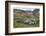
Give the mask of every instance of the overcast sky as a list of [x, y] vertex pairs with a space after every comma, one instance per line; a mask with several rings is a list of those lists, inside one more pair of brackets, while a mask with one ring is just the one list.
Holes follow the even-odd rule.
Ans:
[[34, 9], [38, 9], [36, 8], [24, 8], [16, 7], [16, 9], [25, 10], [27, 10], [30, 11], [28, 10], [33, 11]]

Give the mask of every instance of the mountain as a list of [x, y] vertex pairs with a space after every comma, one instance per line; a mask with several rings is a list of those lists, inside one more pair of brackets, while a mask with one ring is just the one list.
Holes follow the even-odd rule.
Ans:
[[41, 9], [34, 9], [33, 12], [38, 13], [40, 10]]
[[15, 12], [22, 12], [27, 13], [28, 12], [32, 12], [32, 9], [28, 9], [30, 8], [26, 9], [14, 9]]

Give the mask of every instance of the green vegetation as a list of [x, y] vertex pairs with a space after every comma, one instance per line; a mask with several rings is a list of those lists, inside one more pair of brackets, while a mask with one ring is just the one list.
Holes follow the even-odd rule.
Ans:
[[[23, 17], [17, 18], [15, 15], [14, 17], [14, 28], [18, 28], [27, 27], [39, 27], [39, 18], [37, 17], [35, 17], [36, 21], [35, 19], [34, 24], [29, 24], [19, 23], [15, 22], [19, 20], [20, 22], [21, 20], [21, 22], [26, 20], [29, 19], [31, 20], [33, 18], [27, 17]], [[35, 24], [35, 22], [36, 22], [36, 23]]]

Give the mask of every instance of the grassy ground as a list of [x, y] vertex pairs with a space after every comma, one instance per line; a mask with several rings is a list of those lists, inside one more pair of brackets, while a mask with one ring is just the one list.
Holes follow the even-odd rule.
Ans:
[[35, 18], [38, 19], [38, 20], [34, 21], [37, 23], [31, 24], [29, 24], [19, 23], [15, 22], [18, 20], [23, 21], [27, 19], [31, 19], [30, 20], [33, 18], [29, 17], [28, 18], [26, 17], [17, 18], [15, 15], [14, 18], [14, 28], [18, 28], [27, 27], [39, 27], [39, 22], [39, 18]]

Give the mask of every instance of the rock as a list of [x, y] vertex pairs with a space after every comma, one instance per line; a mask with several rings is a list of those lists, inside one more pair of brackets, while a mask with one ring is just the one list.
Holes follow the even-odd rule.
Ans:
[[23, 22], [27, 24], [32, 24], [32, 21], [31, 20], [27, 20]]

